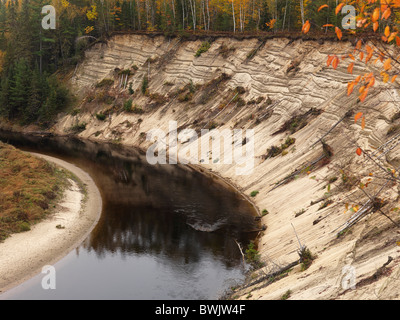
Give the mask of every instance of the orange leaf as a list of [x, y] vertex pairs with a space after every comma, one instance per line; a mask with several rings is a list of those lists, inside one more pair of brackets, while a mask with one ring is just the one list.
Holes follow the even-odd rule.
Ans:
[[373, 13], [372, 16], [371, 20], [374, 22], [375, 22], [379, 19], [380, 13], [380, 12], [379, 8], [376, 8]]
[[359, 156], [361, 156], [362, 152], [362, 149], [358, 147], [356, 151], [356, 154]]
[[391, 69], [391, 61], [392, 61], [389, 57], [385, 62], [383, 66], [386, 71]]
[[302, 32], [305, 33], [306, 33], [310, 30], [310, 26], [311, 26], [309, 21], [307, 20], [304, 24], [302, 28]]
[[390, 33], [390, 28], [391, 27], [387, 26], [386, 25], [384, 33], [386, 37], [389, 37]]
[[351, 54], [347, 55], [353, 60], [355, 60], [355, 57]]
[[375, 79], [376, 78], [372, 77], [369, 82], [367, 86], [367, 88], [372, 87], [375, 83]]
[[334, 57], [335, 56], [332, 56], [328, 55], [327, 62], [327, 67], [329, 67]]
[[369, 63], [367, 62], [372, 58], [373, 52], [372, 52], [368, 53], [368, 54], [366, 58], [365, 63]]
[[376, 32], [377, 28], [378, 30], [379, 25], [378, 21], [375, 21], [373, 24], [373, 31]]
[[361, 127], [363, 131], [365, 128], [365, 124], [366, 126], [365, 120], [365, 116], [363, 117], [362, 118]]
[[388, 43], [389, 42], [393, 41], [398, 32], [392, 32], [389, 37], [388, 39]]
[[355, 124], [358, 120], [359, 119], [364, 115], [362, 114], [364, 113], [360, 112], [356, 114], [354, 118], [355, 122]]
[[391, 10], [390, 7], [387, 7], [387, 8], [384, 12], [382, 16], [382, 19], [386, 19], [384, 20], [388, 19], [391, 14]]
[[356, 45], [356, 49], [359, 50], [361, 49], [362, 44], [362, 40], [359, 40]]
[[349, 82], [351, 83], [348, 83], [347, 95], [349, 96], [353, 91], [355, 84], [354, 82]]
[[347, 69], [348, 72], [352, 74], [354, 65], [354, 63], [350, 63]]
[[318, 9], [317, 11], [319, 12], [320, 11], [324, 8], [329, 7], [327, 4], [323, 4], [325, 5], [321, 5]]
[[341, 28], [335, 27], [335, 32], [339, 40], [341, 40], [342, 36], [342, 31], [339, 29]]
[[357, 76], [357, 78], [355, 80], [355, 84], [358, 84], [361, 79], [361, 75]]
[[395, 37], [397, 46], [400, 46], [400, 37], [397, 36]]
[[344, 5], [344, 3], [340, 3], [336, 8], [335, 10], [335, 14], [337, 15]]
[[386, 84], [389, 80], [389, 74], [388, 74], [384, 72], [382, 74], [384, 84], [385, 82]]
[[367, 88], [364, 90], [363, 91], [359, 98], [361, 102], [365, 102], [364, 101], [368, 93], [369, 88]]
[[336, 56], [334, 56], [334, 58], [332, 62], [332, 66], [335, 70], [336, 69], [339, 63], [339, 58]]
[[391, 80], [391, 84], [392, 83], [396, 80], [397, 76], [398, 75], [394, 75]]
[[364, 55], [364, 53], [362, 52], [360, 52], [359, 57], [362, 62]]
[[334, 27], [334, 25], [332, 24], [326, 24], [321, 27]]

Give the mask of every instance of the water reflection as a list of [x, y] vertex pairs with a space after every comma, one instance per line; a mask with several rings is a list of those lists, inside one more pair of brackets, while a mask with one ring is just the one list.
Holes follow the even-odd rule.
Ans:
[[[69, 263], [71, 270], [82, 264], [79, 272], [86, 268], [85, 272], [91, 273], [95, 267], [98, 273], [102, 266], [100, 261], [118, 263], [131, 259], [141, 268], [158, 272], [153, 278], [154, 283], [145, 282], [148, 289], [157, 290], [160, 294], [149, 293], [146, 295], [138, 293], [128, 296], [132, 298], [175, 298], [200, 297], [204, 298], [221, 291], [221, 281], [215, 281], [215, 274], [227, 278], [238, 275], [241, 257], [234, 238], [246, 245], [255, 234], [249, 231], [256, 229], [253, 207], [238, 194], [221, 183], [187, 167], [176, 165], [154, 166], [148, 165], [143, 154], [136, 150], [110, 144], [99, 144], [68, 137], [52, 137], [24, 136], [0, 132], [0, 139], [27, 150], [44, 153], [62, 158], [81, 167], [93, 177], [102, 194], [104, 207], [101, 219], [91, 234], [76, 251], [76, 257], [86, 261], [84, 264], [76, 262]], [[127, 298], [126, 289], [119, 288], [119, 298]], [[127, 276], [121, 271], [119, 278], [123, 279]], [[91, 290], [91, 298], [97, 293]], [[129, 287], [129, 280], [124, 283]]]

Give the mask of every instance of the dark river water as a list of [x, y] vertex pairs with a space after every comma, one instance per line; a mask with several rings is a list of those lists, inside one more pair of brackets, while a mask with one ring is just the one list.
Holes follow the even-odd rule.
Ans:
[[86, 240], [55, 265], [56, 275], [56, 289], [43, 290], [41, 282], [45, 274], [41, 274], [1, 295], [0, 299], [189, 299], [218, 299], [224, 292], [244, 279], [244, 269], [241, 255], [235, 240], [245, 247], [257, 234], [253, 231], [259, 228], [254, 218], [256, 213], [252, 205], [234, 190], [221, 182], [187, 167], [176, 165], [148, 165], [145, 157], [138, 150], [111, 144], [100, 144], [69, 137], [51, 137], [23, 136], [0, 131], [0, 139], [24, 150], [37, 152], [57, 157], [76, 165], [90, 174], [100, 190], [103, 200], [103, 210], [100, 220]]

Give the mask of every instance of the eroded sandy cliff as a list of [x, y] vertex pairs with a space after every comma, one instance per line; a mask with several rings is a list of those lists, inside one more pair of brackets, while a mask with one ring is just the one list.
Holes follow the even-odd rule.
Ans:
[[[220, 164], [216, 161], [200, 165], [217, 173], [231, 182], [247, 195], [254, 191], [259, 191], [253, 199], [263, 217], [261, 221], [268, 228], [260, 234], [259, 250], [267, 267], [257, 272], [262, 281], [233, 293], [235, 297], [257, 299], [279, 299], [289, 290], [293, 299], [391, 299], [399, 297], [399, 248], [396, 242], [400, 240], [399, 230], [387, 217], [399, 222], [397, 207], [398, 189], [385, 171], [395, 169], [400, 159], [394, 115], [399, 111], [400, 99], [396, 85], [377, 82], [363, 103], [357, 101], [357, 94], [347, 95], [347, 83], [358, 75], [370, 72], [379, 65], [356, 62], [352, 75], [347, 72], [348, 62], [342, 61], [336, 70], [326, 66], [327, 55], [353, 52], [351, 43], [273, 39], [263, 42], [257, 39], [237, 40], [223, 37], [214, 39], [209, 50], [198, 57], [194, 57], [203, 40], [187, 41], [178, 38], [150, 37], [142, 35], [117, 35], [106, 44], [97, 44], [86, 53], [86, 59], [75, 71], [71, 83], [82, 100], [78, 109], [60, 118], [53, 130], [62, 134], [82, 123], [80, 136], [101, 141], [111, 141], [140, 147], [145, 150], [153, 143], [145, 140], [145, 133], [153, 129], [162, 129], [168, 132], [169, 121], [176, 121], [179, 129], [192, 128], [198, 131], [203, 128], [232, 129], [254, 129], [255, 168], [249, 175], [236, 175], [236, 164]], [[296, 233], [302, 245], [307, 246], [316, 258], [308, 269], [302, 271], [300, 264], [273, 280], [265, 276], [298, 259], [299, 244]], [[365, 217], [338, 238], [338, 232], [357, 210], [362, 213], [367, 208]], [[346, 290], [346, 280], [354, 270], [356, 289]], [[366, 128], [362, 130], [360, 121], [354, 123], [354, 115], [362, 111], [366, 119]], [[144, 75], [150, 76], [146, 95], [141, 93]], [[124, 103], [132, 98], [132, 107], [124, 107]], [[357, 146], [364, 150], [360, 157], [356, 153]], [[375, 198], [369, 203], [366, 193]], [[100, 81], [104, 79], [113, 79], [109, 83]], [[265, 208], [269, 214], [262, 214]], [[375, 153], [383, 145], [381, 152]]]

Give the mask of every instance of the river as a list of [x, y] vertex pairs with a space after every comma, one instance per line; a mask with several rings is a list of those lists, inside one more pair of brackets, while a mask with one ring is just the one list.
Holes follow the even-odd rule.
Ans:
[[1, 295], [0, 299], [165, 299], [173, 300], [194, 299], [217, 299], [227, 290], [244, 280], [245, 272], [237, 242], [245, 248], [251, 240], [255, 239], [257, 232], [249, 232], [259, 228], [255, 220], [256, 210], [240, 193], [217, 179], [186, 166], [178, 165], [149, 165], [140, 150], [115, 144], [97, 143], [70, 137], [59, 137], [32, 135], [27, 136], [0, 131], [0, 139], [24, 150], [41, 153], [60, 158], [76, 165], [89, 173], [100, 190], [103, 200], [103, 210], [99, 222], [87, 238], [73, 251], [54, 265], [56, 272], [56, 290], [43, 290], [41, 282], [44, 275], [40, 274]]

